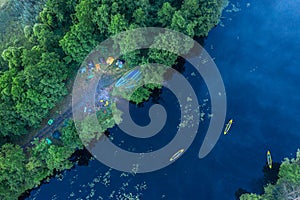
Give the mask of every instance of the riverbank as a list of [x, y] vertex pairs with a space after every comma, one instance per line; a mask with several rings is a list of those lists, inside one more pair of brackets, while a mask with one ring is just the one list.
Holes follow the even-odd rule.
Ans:
[[59, 178], [62, 174], [63, 172], [73, 170], [76, 165], [81, 166], [87, 166], [92, 157], [92, 156], [89, 151], [84, 148], [81, 150], [77, 150], [71, 155], [69, 159], [73, 164], [73, 166], [72, 167], [68, 169], [64, 169], [63, 171], [54, 171], [53, 174], [52, 174], [40, 181], [40, 184], [34, 188], [32, 188], [26, 191], [17, 198], [20, 200], [24, 200], [29, 198], [33, 190], [38, 190], [41, 185], [49, 183], [49, 181], [53, 178]]
[[[277, 173], [276, 179], [272, 181], [268, 180], [264, 185], [264, 192], [259, 195], [248, 192], [244, 192], [245, 194], [240, 196], [240, 200], [251, 200], [255, 199], [260, 200], [286, 199], [300, 199], [300, 177], [299, 173], [300, 167], [300, 152], [299, 148], [296, 154], [296, 158], [291, 159], [287, 158], [280, 164], [280, 169], [278, 165], [276, 169]], [[265, 174], [266, 179], [267, 174]]]
[[[113, 8], [104, 2], [100, 5], [96, 1], [83, 1], [70, 4], [66, 1], [54, 0], [49, 0], [40, 12], [36, 23], [25, 27], [22, 36], [22, 42], [7, 44], [8, 48], [3, 51], [2, 55], [4, 62], [1, 63], [0, 91], [2, 95], [0, 105], [1, 114], [0, 122], [1, 128], [0, 137], [16, 141], [23, 135], [36, 128], [49, 117], [52, 110], [56, 114], [55, 107], [64, 96], [68, 94], [66, 82], [70, 77], [70, 73], [81, 63], [89, 52], [99, 43], [108, 37], [123, 31], [136, 27], [159, 26], [185, 32], [187, 26], [190, 27], [188, 35], [193, 36], [205, 36], [218, 22], [221, 13], [222, 1], [216, 1], [212, 4], [199, 4], [195, 2], [146, 2], [139, 6], [130, 0], [125, 3], [114, 2], [119, 6]], [[2, 171], [0, 185], [1, 190], [6, 191], [0, 194], [1, 199], [14, 198], [21, 193], [40, 184], [40, 181], [49, 176], [55, 171], [60, 171], [71, 167], [72, 163], [68, 159], [77, 148], [83, 148], [72, 122], [68, 122], [61, 130], [62, 134], [61, 139], [44, 138], [50, 134], [52, 129], [33, 141], [32, 145], [24, 151], [19, 145], [6, 143], [1, 147], [0, 158], [2, 162], [0, 169]], [[142, 57], [142, 52], [138, 51], [133, 54], [124, 56], [131, 59], [123, 59], [129, 62], [134, 63], [147, 57]], [[153, 60], [170, 60], [167, 53], [163, 55], [158, 52], [150, 52], [148, 56]], [[128, 41], [127, 45], [131, 45], [133, 41]], [[189, 3], [196, 3], [192, 8]], [[112, 13], [107, 15], [100, 15], [103, 13]], [[102, 12], [98, 12], [99, 5]], [[183, 17], [186, 21], [182, 22]]]
[[[131, 181], [145, 181], [148, 185], [141, 198], [145, 200], [162, 199], [209, 199], [214, 200], [225, 199], [233, 199], [235, 193], [238, 188], [257, 193], [262, 192], [263, 175], [262, 168], [266, 163], [266, 150], [272, 151], [273, 162], [280, 162], [286, 157], [294, 157], [300, 141], [299, 134], [298, 112], [299, 108], [299, 58], [297, 54], [299, 47], [299, 28], [293, 25], [300, 23], [297, 13], [299, 9], [296, 2], [263, 1], [250, 0], [249, 2], [239, 1], [233, 1], [236, 12], [224, 12], [221, 25], [213, 29], [205, 41], [205, 48], [214, 59], [222, 75], [226, 88], [228, 104], [228, 118], [233, 118], [234, 122], [229, 134], [220, 139], [212, 152], [205, 159], [199, 160], [197, 156], [202, 139], [205, 134], [205, 124], [209, 124], [209, 119], [205, 119], [199, 132], [199, 136], [189, 150], [174, 164], [163, 170], [139, 176], [131, 177]], [[45, 199], [53, 197], [65, 199], [72, 194], [71, 198], [85, 198], [93, 190], [96, 196], [102, 196], [105, 200], [125, 182], [118, 172], [111, 170], [110, 187], [92, 181], [101, 174], [105, 174], [108, 168], [96, 161], [92, 161], [88, 166], [68, 172], [62, 181], [53, 180], [48, 184], [41, 186], [40, 190], [34, 192], [30, 199]], [[132, 107], [134, 114], [133, 119], [142, 124], [147, 124], [147, 120], [140, 120], [147, 110], [142, 107], [136, 110]], [[192, 81], [196, 78], [188, 75], [193, 72], [187, 66], [184, 73], [193, 84], [196, 91], [205, 91], [205, 87]], [[164, 90], [158, 103], [174, 105], [167, 101], [171, 96], [166, 95], [167, 91]], [[149, 143], [161, 147], [169, 141], [157, 138]], [[126, 193], [132, 193], [136, 192], [135, 188], [126, 187]], [[114, 135], [122, 134], [117, 130], [113, 129]], [[169, 136], [172, 131], [168, 129], [164, 134]], [[95, 184], [91, 190], [88, 183]], [[133, 143], [132, 139], [122, 146], [126, 147], [128, 142]], [[144, 107], [148, 108], [149, 104], [145, 103]]]

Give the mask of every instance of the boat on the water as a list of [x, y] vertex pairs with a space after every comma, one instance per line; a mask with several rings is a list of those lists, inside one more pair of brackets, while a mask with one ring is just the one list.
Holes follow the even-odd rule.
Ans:
[[233, 122], [233, 121], [231, 118], [228, 123], [227, 123], [224, 131], [224, 135], [226, 135], [229, 131]]
[[170, 162], [171, 160], [171, 162], [176, 160], [177, 159], [183, 154], [184, 150], [185, 149], [181, 149], [177, 151], [169, 160]]
[[267, 154], [267, 162], [270, 169], [272, 169], [272, 159], [270, 151], [268, 149]]

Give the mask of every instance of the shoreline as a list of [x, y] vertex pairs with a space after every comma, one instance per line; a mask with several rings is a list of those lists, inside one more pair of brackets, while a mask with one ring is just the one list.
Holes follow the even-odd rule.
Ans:
[[31, 196], [31, 192], [35, 190], [40, 188], [41, 186], [50, 182], [51, 180], [52, 179], [66, 171], [70, 171], [76, 167], [76, 165], [81, 166], [87, 166], [89, 162], [92, 158], [93, 157], [85, 147], [82, 149], [76, 150], [71, 156], [69, 159], [72, 163], [73, 164], [71, 168], [62, 170], [63, 171], [57, 171], [55, 170], [52, 175], [50, 175], [43, 179], [37, 187], [32, 188], [28, 190], [23, 193], [18, 198], [18, 200], [23, 200], [27, 199]]

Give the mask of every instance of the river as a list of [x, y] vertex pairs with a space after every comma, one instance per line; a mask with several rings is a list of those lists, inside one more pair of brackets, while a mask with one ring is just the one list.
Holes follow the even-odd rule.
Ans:
[[[223, 79], [226, 88], [228, 108], [227, 115], [228, 119], [233, 118], [234, 122], [229, 134], [221, 137], [212, 152], [202, 160], [197, 157], [205, 129], [209, 121], [207, 117], [200, 125], [199, 133], [195, 141], [184, 155], [173, 164], [161, 170], [144, 174], [127, 174], [110, 169], [96, 160], [91, 160], [87, 166], [78, 166], [68, 171], [63, 172], [60, 178], [56, 177], [31, 192], [29, 199], [123, 199], [130, 196], [137, 196], [141, 199], [149, 200], [164, 199], [180, 200], [184, 199], [193, 200], [226, 200], [235, 199], [235, 191], [240, 187], [252, 192], [261, 192], [261, 185], [263, 174], [262, 169], [266, 162], [266, 151], [271, 150], [274, 162], [280, 162], [286, 157], [293, 157], [300, 146], [300, 125], [299, 121], [300, 101], [300, 1], [266, 0], [254, 0], [242, 1], [230, 1], [228, 8], [224, 10], [221, 23], [210, 32], [205, 42], [204, 47], [215, 60]], [[165, 131], [172, 132], [174, 128], [170, 124], [177, 123], [178, 116], [173, 108], [177, 106], [172, 95], [168, 90], [164, 89], [160, 97], [157, 101], [165, 106], [167, 111], [173, 109], [174, 114], [170, 117]], [[148, 119], [142, 116], [153, 103], [152, 99], [139, 108], [131, 105], [132, 115], [140, 125], [147, 124]], [[173, 135], [164, 134], [150, 142], [155, 149], [163, 146]], [[198, 85], [193, 89], [201, 91], [198, 95], [204, 100], [208, 97], [205, 86]], [[191, 66], [186, 64], [183, 74], [193, 82]], [[114, 138], [119, 129], [114, 127], [111, 131]], [[133, 143], [121, 144], [128, 149]], [[209, 115], [209, 105], [204, 107]]]

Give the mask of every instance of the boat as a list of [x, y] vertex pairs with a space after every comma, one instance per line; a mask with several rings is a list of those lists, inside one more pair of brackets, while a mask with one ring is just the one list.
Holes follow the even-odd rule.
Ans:
[[171, 162], [176, 160], [177, 159], [183, 154], [184, 150], [185, 149], [181, 149], [175, 153], [169, 160], [170, 162], [171, 160]]
[[139, 70], [135, 69], [136, 70], [133, 70], [129, 72], [123, 76], [116, 82], [115, 86], [118, 87], [127, 85], [131, 83], [134, 84], [133, 81], [136, 83], [137, 82], [141, 79], [141, 72]]
[[272, 169], [272, 159], [270, 151], [268, 149], [267, 154], [267, 162], [270, 169]]
[[226, 135], [229, 131], [233, 122], [233, 121], [231, 118], [228, 123], [227, 123], [224, 131], [224, 135]]

